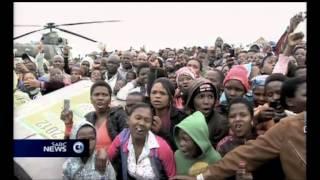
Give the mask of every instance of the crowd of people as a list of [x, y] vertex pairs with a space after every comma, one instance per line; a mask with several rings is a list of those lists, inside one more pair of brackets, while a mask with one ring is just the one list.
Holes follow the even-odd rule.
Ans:
[[[304, 33], [294, 31], [303, 18], [300, 13], [291, 19], [288, 27], [277, 43], [265, 41], [255, 42], [247, 48], [233, 47], [218, 36], [213, 47], [196, 47], [176, 49], [166, 48], [158, 51], [132, 50], [108, 52], [104, 49], [100, 54], [92, 54], [78, 61], [69, 57], [69, 50], [65, 49], [63, 56], [57, 55], [51, 60], [45, 60], [42, 45], [38, 49], [39, 53], [35, 58], [25, 54], [21, 60], [15, 60], [14, 106], [16, 107], [74, 83], [85, 80], [94, 82], [90, 90], [90, 99], [94, 109], [83, 117], [82, 121], [74, 123], [72, 110], [61, 112], [61, 118], [65, 125], [65, 139], [88, 139], [90, 143], [90, 157], [70, 158], [63, 164], [63, 179], [143, 179], [147, 180], [170, 179], [200, 180], [207, 179], [293, 179], [306, 179], [306, 43], [303, 39]], [[126, 102], [124, 106], [111, 106], [111, 98]], [[238, 172], [241, 168], [245, 170], [242, 174]]]

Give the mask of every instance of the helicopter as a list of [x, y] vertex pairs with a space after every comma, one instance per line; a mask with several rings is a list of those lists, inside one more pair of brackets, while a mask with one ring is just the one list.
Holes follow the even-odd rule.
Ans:
[[[79, 22], [75, 23], [57, 24], [50, 22], [43, 26], [43, 28], [28, 32], [13, 38], [15, 40], [14, 41], [22, 37], [41, 31], [49, 29], [50, 31], [47, 33], [42, 34], [41, 40], [39, 42], [21, 43], [14, 43], [14, 57], [22, 57], [22, 55], [26, 54], [30, 56], [35, 57], [37, 54], [37, 48], [41, 42], [43, 46], [44, 54], [44, 58], [50, 61], [51, 61], [54, 56], [57, 55], [63, 55], [63, 50], [65, 47], [71, 49], [71, 48], [72, 47], [68, 46], [68, 41], [64, 38], [59, 36], [57, 31], [52, 30], [56, 29], [66, 33], [72, 34], [72, 35], [80, 37], [92, 42], [97, 42], [97, 41], [87, 37], [71, 31], [61, 28], [61, 26], [69, 26], [85, 24], [102, 23], [107, 23], [120, 22], [120, 20], [107, 20], [105, 21], [101, 21]], [[16, 27], [41, 27], [41, 25], [13, 25]]]

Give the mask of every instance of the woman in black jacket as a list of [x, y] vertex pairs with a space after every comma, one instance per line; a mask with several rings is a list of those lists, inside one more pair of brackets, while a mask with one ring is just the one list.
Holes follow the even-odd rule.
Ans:
[[177, 148], [174, 142], [173, 135], [173, 127], [177, 124], [187, 116], [184, 112], [179, 110], [173, 106], [173, 98], [175, 90], [173, 84], [167, 78], [163, 77], [164, 78], [158, 78], [153, 84], [150, 91], [150, 102], [153, 108], [154, 114], [154, 118], [152, 126], [152, 131], [166, 140], [171, 147], [174, 152]]
[[[111, 144], [112, 140], [127, 126], [126, 121], [127, 123], [127, 115], [123, 108], [119, 106], [117, 107], [110, 107], [112, 90], [110, 86], [103, 80], [99, 80], [94, 83], [91, 87], [90, 92], [90, 96], [91, 102], [95, 109], [96, 110], [88, 113], [84, 116], [86, 120], [92, 123], [98, 130], [100, 126], [106, 127], [106, 131], [109, 136], [110, 142], [107, 146]], [[69, 137], [73, 123], [72, 116], [72, 110], [67, 112], [62, 111], [61, 118], [64, 122], [66, 127], [65, 138]], [[99, 144], [99, 137], [97, 140], [97, 144]]]

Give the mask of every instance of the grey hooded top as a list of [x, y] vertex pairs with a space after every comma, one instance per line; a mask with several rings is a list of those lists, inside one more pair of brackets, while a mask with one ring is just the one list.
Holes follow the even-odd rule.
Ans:
[[[83, 163], [83, 162], [80, 157], [69, 157], [63, 165], [63, 179], [66, 180], [80, 180], [97, 179], [114, 180], [116, 179], [116, 175], [113, 166], [108, 162], [104, 173], [101, 173], [95, 169], [96, 153], [96, 149], [91, 156], [90, 154], [90, 156], [86, 163]], [[89, 122], [85, 120], [81, 120], [83, 121], [78, 122], [73, 128], [71, 132], [70, 139], [76, 139], [77, 134], [81, 127], [88, 125], [95, 129], [95, 127]]]

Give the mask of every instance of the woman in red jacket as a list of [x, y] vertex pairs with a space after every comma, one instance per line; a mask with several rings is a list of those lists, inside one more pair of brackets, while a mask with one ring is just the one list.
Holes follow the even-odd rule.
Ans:
[[151, 132], [153, 117], [152, 111], [150, 105], [143, 103], [139, 103], [132, 107], [129, 113], [128, 128], [124, 129], [114, 140], [108, 150], [108, 155], [110, 160], [116, 168], [116, 172], [118, 172], [118, 179], [128, 180], [131, 179], [139, 179], [158, 180], [167, 179], [174, 176], [176, 174], [176, 170], [173, 152], [165, 140]]

